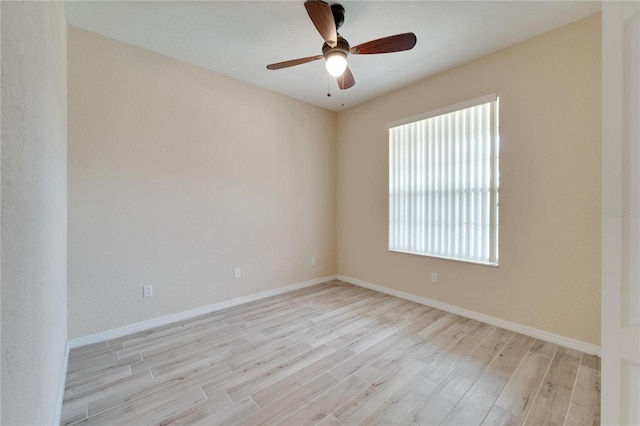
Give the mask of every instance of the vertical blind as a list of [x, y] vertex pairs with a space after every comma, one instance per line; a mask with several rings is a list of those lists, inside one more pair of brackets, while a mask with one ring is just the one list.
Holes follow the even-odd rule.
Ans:
[[389, 250], [489, 264], [498, 264], [498, 98], [493, 95], [447, 108], [445, 113], [435, 112], [424, 118], [389, 127]]

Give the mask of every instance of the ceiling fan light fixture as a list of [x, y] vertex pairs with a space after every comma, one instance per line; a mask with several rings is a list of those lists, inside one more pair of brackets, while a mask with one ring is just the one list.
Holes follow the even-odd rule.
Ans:
[[334, 77], [338, 77], [342, 75], [347, 67], [347, 63], [346, 54], [341, 51], [335, 51], [327, 55], [326, 60], [325, 66], [329, 74]]
[[312, 22], [323, 39], [322, 54], [274, 63], [267, 65], [268, 70], [277, 70], [303, 64], [325, 58], [326, 71], [337, 80], [338, 87], [342, 90], [349, 89], [355, 85], [355, 79], [350, 69], [347, 65], [347, 58], [350, 54], [363, 55], [389, 53], [410, 50], [415, 46], [417, 39], [414, 33], [402, 33], [373, 40], [351, 47], [348, 41], [337, 32], [344, 22], [344, 7], [337, 3], [329, 4], [327, 0], [305, 0], [304, 6]]

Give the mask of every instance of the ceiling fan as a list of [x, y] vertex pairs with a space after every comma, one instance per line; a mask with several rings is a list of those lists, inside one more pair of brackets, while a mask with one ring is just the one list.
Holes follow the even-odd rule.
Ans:
[[343, 25], [345, 8], [339, 4], [329, 4], [321, 0], [307, 0], [304, 4], [308, 15], [325, 42], [322, 47], [322, 54], [313, 56], [280, 62], [267, 65], [267, 69], [276, 70], [322, 59], [326, 60], [325, 65], [328, 72], [337, 79], [338, 86], [343, 90], [350, 88], [355, 84], [355, 80], [347, 64], [347, 55], [352, 54], [373, 54], [388, 53], [409, 50], [415, 46], [417, 39], [413, 32], [394, 35], [374, 40], [351, 47], [347, 41], [336, 31]]

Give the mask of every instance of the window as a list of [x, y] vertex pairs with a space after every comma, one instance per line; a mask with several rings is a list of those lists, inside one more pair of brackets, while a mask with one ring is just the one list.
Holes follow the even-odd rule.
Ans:
[[499, 149], [498, 132], [498, 99], [496, 94], [466, 102], [389, 125], [389, 250], [492, 265], [498, 265], [498, 183], [499, 179], [498, 154]]

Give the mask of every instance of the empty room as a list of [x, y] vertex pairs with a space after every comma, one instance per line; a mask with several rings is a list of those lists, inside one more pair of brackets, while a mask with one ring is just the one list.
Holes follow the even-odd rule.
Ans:
[[640, 425], [640, 3], [636, 1], [264, 1], [1, 1], [1, 366], [0, 423], [4, 425]]

